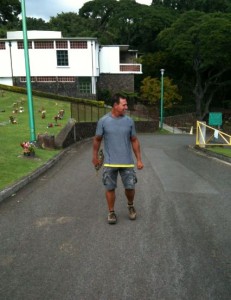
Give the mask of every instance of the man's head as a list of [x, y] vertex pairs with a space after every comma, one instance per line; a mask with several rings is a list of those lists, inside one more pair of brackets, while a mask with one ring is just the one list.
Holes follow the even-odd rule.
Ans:
[[115, 114], [117, 116], [121, 116], [125, 114], [127, 109], [128, 109], [127, 102], [127, 101], [126, 97], [121, 94], [117, 93], [112, 98], [112, 102], [113, 110], [112, 108], [113, 114]]

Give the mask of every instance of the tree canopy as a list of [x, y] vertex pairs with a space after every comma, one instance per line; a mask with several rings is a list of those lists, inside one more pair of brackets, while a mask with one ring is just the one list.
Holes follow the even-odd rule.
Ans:
[[[141, 96], [144, 101], [149, 103], [149, 105], [156, 105], [158, 108], [160, 99], [161, 85], [160, 80], [157, 78], [146, 77], [142, 82], [141, 91]], [[164, 107], [167, 108], [171, 108], [173, 105], [182, 100], [182, 98], [179, 92], [177, 85], [174, 84], [172, 79], [168, 78], [170, 77], [165, 77], [164, 83]]]
[[218, 13], [216, 14], [207, 14], [195, 11], [190, 11], [180, 16], [179, 18], [171, 27], [164, 30], [159, 34], [158, 40], [162, 48], [184, 66], [187, 73], [193, 80], [193, 84], [192, 91], [195, 97], [196, 108], [198, 117], [203, 119], [208, 112], [208, 109], [215, 93], [219, 88], [225, 84], [225, 79], [224, 74], [230, 71], [231, 67], [231, 54], [230, 50], [231, 44], [231, 15]]
[[82, 36], [95, 36], [95, 31], [94, 26], [91, 20], [87, 20], [84, 18], [80, 17], [77, 13], [71, 12], [67, 13], [61, 13], [59, 14], [55, 17], [51, 17], [49, 24], [50, 30], [60, 30], [62, 27], [62, 35], [65, 36], [71, 37]]
[[[164, 67], [166, 77], [170, 77], [179, 88], [179, 93], [183, 97], [182, 102], [191, 105], [192, 102], [199, 118], [203, 119], [208, 112], [211, 104], [223, 101], [230, 101], [231, 87], [230, 81], [231, 75], [231, 59], [230, 55], [231, 41], [231, 0], [153, 0], [150, 6], [140, 4], [133, 0], [93, 0], [85, 3], [78, 12], [59, 13], [47, 22], [41, 19], [27, 17], [27, 30], [61, 30], [64, 37], [96, 37], [101, 44], [112, 44], [129, 45], [133, 49], [138, 49], [139, 59], [143, 66], [143, 74], [135, 77], [136, 93], [140, 93], [140, 87], [144, 85], [144, 79], [148, 77], [147, 82], [154, 79], [157, 88], [160, 69]], [[22, 24], [18, 16], [21, 11], [20, 0], [0, 0], [0, 36], [4, 38], [8, 30], [22, 30]]]
[[0, 25], [2, 24], [4, 25], [15, 20], [20, 13], [21, 11], [21, 5], [19, 1], [20, 0], [0, 0]]
[[181, 12], [185, 12], [191, 10], [195, 10], [202, 11], [207, 13], [216, 12], [226, 12], [230, 11], [230, 0], [215, 0], [217, 1], [211, 0], [161, 0], [153, 0], [152, 3], [153, 7], [155, 5], [168, 7]]

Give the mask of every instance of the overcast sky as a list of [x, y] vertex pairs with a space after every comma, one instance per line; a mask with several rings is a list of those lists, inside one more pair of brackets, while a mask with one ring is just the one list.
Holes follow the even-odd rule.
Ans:
[[[25, 0], [26, 12], [26, 16], [28, 17], [41, 18], [47, 21], [52, 17], [56, 16], [58, 13], [67, 12], [74, 12], [78, 13], [78, 9], [82, 7], [84, 3], [89, 2], [89, 0]], [[149, 5], [151, 4], [152, 0], [136, 0], [137, 4], [138, 3]]]

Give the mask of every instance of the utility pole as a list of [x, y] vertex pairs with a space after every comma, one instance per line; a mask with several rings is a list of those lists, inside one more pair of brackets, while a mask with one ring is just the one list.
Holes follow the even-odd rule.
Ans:
[[30, 142], [32, 142], [36, 141], [35, 127], [34, 116], [33, 100], [32, 95], [30, 69], [29, 57], [28, 48], [27, 28], [26, 21], [26, 15], [25, 0], [21, 0], [22, 20], [23, 33], [24, 47], [25, 66], [26, 70], [26, 83], [27, 87], [28, 105], [29, 117], [30, 137]]
[[161, 98], [160, 113], [160, 128], [163, 129], [163, 118], [164, 102], [164, 71], [166, 70], [162, 69], [160, 70], [161, 72]]

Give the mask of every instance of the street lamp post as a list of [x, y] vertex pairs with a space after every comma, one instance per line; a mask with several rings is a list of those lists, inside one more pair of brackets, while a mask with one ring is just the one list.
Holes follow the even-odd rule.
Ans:
[[163, 118], [164, 102], [164, 73], [165, 69], [161, 69], [160, 72], [161, 70], [161, 98], [160, 113], [160, 128], [163, 129]]
[[26, 20], [26, 16], [25, 1], [23, 0], [21, 0], [22, 18], [23, 35], [24, 43], [24, 54], [25, 58], [26, 76], [27, 89], [28, 103], [29, 116], [30, 136], [30, 141], [32, 142], [36, 141], [35, 127], [34, 116], [33, 102], [32, 95], [31, 83], [30, 72], [30, 66], [29, 59], [28, 46], [27, 31]]

